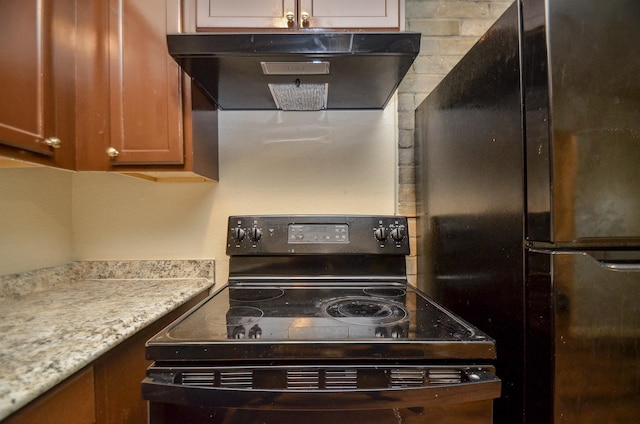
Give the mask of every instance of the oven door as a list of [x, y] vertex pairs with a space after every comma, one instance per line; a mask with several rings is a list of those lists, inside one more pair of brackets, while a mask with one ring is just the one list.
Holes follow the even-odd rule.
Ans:
[[381, 364], [362, 366], [254, 366], [173, 368], [157, 366], [151, 367], [143, 384], [143, 397], [150, 401], [151, 423], [259, 423], [263, 424], [294, 422], [317, 423], [410, 423], [414, 422], [445, 423], [492, 423], [493, 399], [500, 396], [501, 383], [490, 367], [388, 365]]

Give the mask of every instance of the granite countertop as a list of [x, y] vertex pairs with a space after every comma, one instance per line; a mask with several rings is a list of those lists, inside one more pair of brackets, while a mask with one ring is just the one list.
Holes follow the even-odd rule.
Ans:
[[199, 294], [213, 286], [213, 261], [120, 261], [116, 262], [75, 262], [66, 266], [0, 278], [0, 363], [4, 366], [0, 377], [0, 420], [5, 418], [93, 361], [129, 337]]

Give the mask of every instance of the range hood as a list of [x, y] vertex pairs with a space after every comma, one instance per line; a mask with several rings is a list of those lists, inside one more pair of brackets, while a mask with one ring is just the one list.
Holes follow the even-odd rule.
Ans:
[[388, 32], [374, 33], [352, 32], [332, 32], [328, 33], [217, 33], [171, 34], [167, 36], [169, 53], [193, 79], [196, 84], [223, 110], [310, 110], [383, 109], [390, 99], [419, 52], [421, 34], [413, 32]]

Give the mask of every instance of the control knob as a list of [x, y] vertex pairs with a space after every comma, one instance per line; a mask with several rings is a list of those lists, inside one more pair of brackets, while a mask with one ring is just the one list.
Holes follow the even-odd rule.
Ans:
[[234, 228], [233, 231], [233, 237], [238, 241], [242, 241], [245, 237], [245, 230], [241, 228]]
[[248, 333], [249, 338], [254, 339], [260, 339], [262, 336], [262, 330], [256, 323], [249, 331], [249, 335]]
[[380, 228], [375, 229], [374, 233], [375, 237], [378, 241], [383, 242], [387, 239], [388, 235], [388, 231], [387, 228], [383, 227], [378, 227]]
[[387, 329], [383, 327], [376, 327], [375, 330], [375, 337], [378, 338], [384, 338], [388, 337], [387, 333]]
[[391, 236], [394, 241], [398, 242], [402, 241], [405, 237], [406, 236], [406, 232], [404, 226], [399, 226], [391, 230]]
[[404, 337], [404, 333], [403, 329], [399, 326], [394, 326], [391, 331], [391, 338], [392, 338], [396, 339]]
[[251, 240], [255, 242], [260, 240], [262, 236], [262, 230], [258, 228], [254, 227], [249, 230], [249, 236]]
[[231, 334], [232, 338], [237, 339], [244, 339], [246, 334], [246, 330], [245, 329], [242, 325], [238, 325], [232, 329]]

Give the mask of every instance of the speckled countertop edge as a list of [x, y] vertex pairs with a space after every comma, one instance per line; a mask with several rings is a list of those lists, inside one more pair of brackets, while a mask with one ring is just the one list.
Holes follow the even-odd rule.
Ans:
[[[45, 270], [0, 278], [0, 362], [4, 367], [0, 380], [0, 420], [5, 418], [93, 361], [129, 337], [213, 285], [213, 261], [128, 261], [106, 262], [101, 261], [76, 263]], [[48, 280], [41, 274], [49, 274]]]

